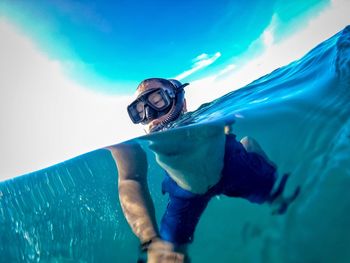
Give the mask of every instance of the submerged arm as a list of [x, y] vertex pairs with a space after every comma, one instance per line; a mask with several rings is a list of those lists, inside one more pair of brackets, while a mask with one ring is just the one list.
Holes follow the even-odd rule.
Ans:
[[115, 159], [118, 169], [118, 186], [120, 202], [125, 216], [133, 231], [142, 243], [146, 242], [159, 235], [156, 224], [154, 207], [148, 190], [147, 179], [147, 162], [146, 155], [138, 143], [132, 142], [109, 147], [113, 157]]

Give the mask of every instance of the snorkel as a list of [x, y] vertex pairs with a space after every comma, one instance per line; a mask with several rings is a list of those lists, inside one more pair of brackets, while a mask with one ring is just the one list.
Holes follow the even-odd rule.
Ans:
[[149, 132], [150, 133], [156, 132], [161, 130], [165, 128], [166, 125], [175, 120], [180, 116], [183, 109], [184, 101], [184, 93], [185, 95], [184, 87], [185, 87], [190, 84], [189, 83], [181, 84], [179, 81], [172, 79], [167, 80], [173, 85], [175, 92], [175, 106], [169, 111], [168, 115], [165, 119], [155, 126], [150, 129]]

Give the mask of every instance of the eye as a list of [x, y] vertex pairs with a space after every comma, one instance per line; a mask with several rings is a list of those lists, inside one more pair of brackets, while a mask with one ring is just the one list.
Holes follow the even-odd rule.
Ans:
[[142, 102], [139, 102], [138, 104], [137, 102], [136, 109], [138, 113], [142, 113], [144, 110], [144, 106]]
[[148, 98], [149, 103], [150, 103], [154, 106], [158, 108], [161, 108], [165, 106], [166, 104], [163, 98], [159, 92], [155, 92], [151, 94], [150, 94]]

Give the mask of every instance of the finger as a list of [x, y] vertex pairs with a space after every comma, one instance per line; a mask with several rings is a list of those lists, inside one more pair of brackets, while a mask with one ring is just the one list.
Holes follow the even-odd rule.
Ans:
[[166, 255], [164, 255], [166, 259], [163, 263], [183, 263], [184, 261], [184, 255], [180, 254], [181, 253], [172, 252]]
[[149, 253], [148, 263], [184, 263], [184, 255], [176, 252], [163, 251], [159, 251], [157, 252]]

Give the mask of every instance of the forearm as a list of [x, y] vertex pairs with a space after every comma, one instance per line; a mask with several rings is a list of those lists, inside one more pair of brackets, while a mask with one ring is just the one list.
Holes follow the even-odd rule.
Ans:
[[158, 231], [155, 218], [154, 206], [147, 188], [147, 184], [143, 182], [142, 183], [136, 180], [120, 180], [119, 183], [119, 196], [121, 205], [125, 216], [129, 224], [136, 236], [140, 239], [141, 243], [145, 242], [158, 235]]
[[120, 202], [125, 216], [134, 233], [135, 233], [142, 243], [149, 240], [158, 234], [155, 217], [154, 207], [148, 190], [147, 179], [147, 160], [146, 155], [138, 143], [134, 141], [132, 142], [116, 145], [108, 148], [116, 162], [118, 170], [118, 186]]

